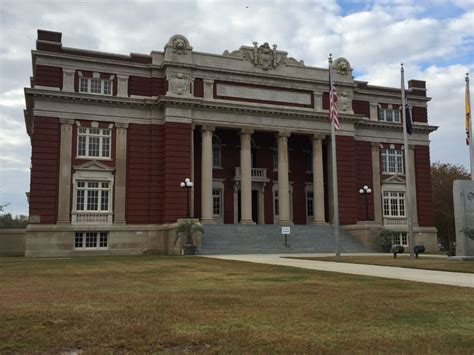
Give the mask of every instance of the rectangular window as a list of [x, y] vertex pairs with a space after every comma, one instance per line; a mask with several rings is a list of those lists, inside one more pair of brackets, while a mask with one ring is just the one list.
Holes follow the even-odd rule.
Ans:
[[382, 169], [382, 173], [387, 174], [404, 174], [403, 163], [403, 154], [402, 150], [396, 149], [382, 149], [381, 151]]
[[308, 191], [306, 194], [306, 202], [307, 212], [307, 216], [313, 216], [313, 193], [312, 191]]
[[111, 130], [109, 129], [98, 128], [88, 127], [78, 127], [77, 150], [77, 157], [96, 158], [110, 158], [111, 146]]
[[397, 232], [393, 234], [392, 239], [392, 245], [401, 245], [405, 247], [408, 247], [408, 240], [407, 233], [405, 232]]
[[75, 232], [75, 241], [74, 245], [75, 249], [108, 249], [108, 232]]
[[89, 92], [89, 80], [87, 78], [81, 77], [80, 80], [79, 91], [82, 92]]
[[93, 78], [79, 77], [79, 92], [88, 93], [107, 95], [112, 95], [112, 86], [113, 88], [112, 80], [106, 79]]
[[110, 182], [84, 181], [77, 181], [76, 186], [76, 210], [85, 212], [89, 211], [98, 212], [109, 212]]
[[214, 189], [212, 190], [213, 198], [213, 215], [216, 216], [220, 217], [222, 213], [222, 207], [221, 209], [222, 203], [222, 190], [220, 189]]
[[101, 93], [101, 80], [99, 79], [91, 79], [91, 93]]
[[389, 109], [379, 108], [378, 114], [378, 118], [380, 122], [381, 121], [393, 123], [400, 123], [400, 113], [399, 109]]
[[405, 217], [405, 192], [389, 191], [384, 191], [383, 196], [383, 208], [385, 217]]
[[212, 147], [213, 155], [213, 167], [221, 168], [221, 146], [219, 145], [214, 144]]

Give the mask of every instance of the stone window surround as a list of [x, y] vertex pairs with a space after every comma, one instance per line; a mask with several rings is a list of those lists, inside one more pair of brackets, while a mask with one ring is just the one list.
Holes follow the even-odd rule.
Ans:
[[[112, 171], [108, 170], [103, 171], [83, 169], [83, 170], [78, 169], [74, 172], [72, 180], [73, 196], [71, 216], [71, 223], [73, 224], [82, 223], [78, 221], [78, 215], [83, 214], [95, 214], [105, 216], [107, 221], [106, 224], [112, 224], [113, 214], [113, 205], [114, 177]], [[108, 211], [96, 211], [98, 212], [90, 211], [77, 211], [76, 207], [77, 195], [77, 181], [87, 181], [108, 182], [109, 184]]]
[[[79, 79], [78, 88], [78, 92], [81, 93], [85, 93], [93, 95], [113, 96], [114, 87], [113, 86], [113, 81], [116, 75], [112, 74], [106, 79], [102, 79], [100, 78], [101, 74], [98, 72], [93, 72], [92, 77], [93, 78], [85, 77], [84, 78], [82, 71], [77, 71]], [[101, 92], [99, 93], [91, 92], [91, 79], [97, 79], [101, 80]], [[85, 91], [81, 91], [81, 79], [86, 80], [87, 80], [88, 84], [88, 88], [87, 92]], [[104, 91], [104, 81], [110, 81], [110, 94], [105, 94]]]
[[[103, 135], [100, 133], [99, 152], [100, 156], [92, 156], [88, 155], [88, 139], [86, 139], [86, 152], [87, 154], [83, 156], [79, 156], [79, 127], [82, 127], [80, 120], [75, 120], [76, 126], [76, 154], [75, 159], [85, 159], [96, 160], [111, 161], [112, 159], [113, 136], [112, 131], [114, 127], [114, 124], [109, 124], [107, 128], [99, 128], [99, 124], [96, 120], [91, 122], [90, 128], [108, 129], [110, 130], [109, 141], [109, 156], [107, 157], [102, 156], [102, 139]], [[84, 136], [89, 137], [89, 133], [86, 133]], [[90, 127], [85, 127], [88, 128]]]

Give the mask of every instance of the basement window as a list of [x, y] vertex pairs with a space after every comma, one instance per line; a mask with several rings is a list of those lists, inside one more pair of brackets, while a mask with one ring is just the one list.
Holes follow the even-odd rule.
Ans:
[[108, 232], [75, 232], [75, 238], [74, 249], [79, 250], [95, 250], [108, 249]]

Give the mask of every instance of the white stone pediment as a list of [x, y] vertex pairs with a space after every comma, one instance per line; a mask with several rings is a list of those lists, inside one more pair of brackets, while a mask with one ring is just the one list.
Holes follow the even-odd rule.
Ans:
[[72, 167], [77, 171], [94, 171], [107, 172], [111, 172], [115, 170], [115, 169], [104, 164], [94, 160], [95, 161], [90, 161], [80, 165]]
[[383, 184], [396, 184], [394, 185], [401, 184], [405, 185], [405, 177], [401, 175], [394, 175], [382, 181]]

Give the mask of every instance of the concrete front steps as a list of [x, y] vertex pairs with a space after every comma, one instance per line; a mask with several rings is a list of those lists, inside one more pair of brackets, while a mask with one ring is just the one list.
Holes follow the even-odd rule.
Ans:
[[[335, 252], [336, 246], [334, 235], [334, 227], [329, 225], [295, 225], [291, 226], [291, 234], [288, 238], [288, 248], [285, 244], [285, 239], [281, 232], [281, 225], [244, 225], [216, 224], [214, 225], [205, 225], [202, 237], [202, 244], [198, 251], [199, 255], [226, 254], [245, 254], [318, 252], [323, 253], [328, 253]], [[340, 228], [340, 238], [341, 252], [369, 252], [374, 251], [369, 248], [359, 243], [347, 232], [342, 228]]]

